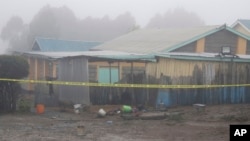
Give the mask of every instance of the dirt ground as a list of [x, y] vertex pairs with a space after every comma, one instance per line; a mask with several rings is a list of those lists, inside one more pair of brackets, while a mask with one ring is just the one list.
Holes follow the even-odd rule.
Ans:
[[23, 114], [17, 113], [0, 115], [0, 140], [3, 141], [78, 141], [133, 141], [167, 141], [165, 140], [174, 141], [229, 141], [229, 124], [250, 124], [250, 104], [236, 104], [234, 105], [219, 105], [211, 106], [207, 105], [205, 111], [198, 112], [193, 106], [187, 106], [168, 108], [166, 112], [166, 118], [159, 120], [124, 120], [119, 115], [109, 116], [102, 118], [97, 118], [96, 113], [100, 107], [106, 110], [117, 108], [114, 106], [91, 106], [88, 111], [82, 112], [78, 115], [71, 111], [63, 112], [55, 108], [47, 108], [44, 114], [29, 113]]

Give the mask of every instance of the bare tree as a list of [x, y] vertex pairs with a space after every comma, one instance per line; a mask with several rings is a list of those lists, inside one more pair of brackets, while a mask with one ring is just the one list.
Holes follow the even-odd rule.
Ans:
[[18, 49], [22, 48], [26, 46], [26, 39], [27, 27], [23, 22], [23, 21], [20, 17], [16, 16], [13, 16], [7, 23], [3, 28], [1, 32], [1, 38], [5, 41], [9, 42], [9, 48], [13, 48]]
[[26, 50], [31, 48], [33, 42], [36, 37], [59, 38], [57, 39], [75, 40], [98, 41], [106, 41], [131, 31], [138, 27], [133, 16], [128, 12], [120, 15], [116, 18], [112, 20], [107, 15], [102, 18], [96, 18], [88, 17], [82, 20], [76, 18], [72, 10], [65, 6], [56, 8], [46, 5], [35, 15], [29, 24], [25, 25], [20, 17], [12, 17], [3, 29], [1, 34], [1, 38], [10, 43], [10, 48]]

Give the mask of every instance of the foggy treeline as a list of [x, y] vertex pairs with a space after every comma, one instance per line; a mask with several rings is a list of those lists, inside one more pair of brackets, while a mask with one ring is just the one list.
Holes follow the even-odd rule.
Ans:
[[[105, 16], [102, 18], [94, 18], [90, 16], [83, 19], [78, 19], [75, 15], [72, 10], [65, 6], [57, 8], [48, 5], [44, 7], [34, 16], [29, 24], [24, 23], [21, 17], [17, 16], [12, 16], [3, 28], [1, 32], [1, 38], [5, 41], [9, 43], [9, 49], [22, 50], [29, 50], [34, 42], [35, 37], [40, 37], [61, 39], [70, 40], [97, 41], [104, 42], [132, 31], [141, 27], [136, 24], [136, 19], [128, 12], [121, 14], [114, 19], [110, 19], [109, 16]], [[149, 22], [145, 28], [156, 28], [181, 27], [204, 25], [204, 22], [194, 13], [188, 12], [181, 8], [178, 8], [173, 11], [169, 11], [164, 15], [156, 14]]]
[[172, 11], [170, 10], [166, 12], [166, 13], [162, 15], [160, 14], [156, 14], [149, 22], [146, 27], [149, 28], [172, 28], [185, 27], [189, 27], [200, 26], [205, 25], [204, 21], [195, 13], [186, 11], [185, 9], [181, 8], [177, 8]]

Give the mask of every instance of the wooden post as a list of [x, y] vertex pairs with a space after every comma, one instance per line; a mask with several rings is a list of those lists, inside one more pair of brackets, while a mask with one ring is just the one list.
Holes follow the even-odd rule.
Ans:
[[236, 54], [246, 54], [247, 44], [247, 40], [243, 38], [239, 37], [238, 36], [237, 45]]
[[[133, 71], [133, 62], [131, 62], [131, 83], [134, 84]], [[132, 104], [135, 104], [135, 97], [134, 93], [134, 89], [133, 87], [131, 92], [132, 94]]]
[[112, 81], [112, 77], [111, 74], [112, 76], [111, 69], [111, 62], [109, 62], [109, 82], [111, 85]]
[[134, 83], [133, 72], [133, 62], [131, 62], [131, 79], [132, 83]]
[[119, 82], [121, 78], [120, 69], [120, 62], [118, 62], [118, 80]]
[[199, 40], [196, 42], [196, 53], [203, 53], [205, 48], [205, 38], [203, 38]]

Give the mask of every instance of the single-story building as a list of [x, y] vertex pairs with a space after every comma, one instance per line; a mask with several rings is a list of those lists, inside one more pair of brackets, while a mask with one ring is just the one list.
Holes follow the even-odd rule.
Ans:
[[[94, 63], [98, 62], [105, 63], [109, 64], [107, 69], [105, 71], [100, 67], [98, 73], [100, 73], [99, 79], [104, 81], [102, 83], [114, 83], [121, 80], [115, 73], [120, 74], [126, 73], [129, 74], [136, 74], [138, 70], [134, 69], [133, 63], [139, 63], [144, 64], [150, 61], [154, 60], [153, 56], [114, 51], [94, 51], [72, 52], [48, 52], [33, 51], [21, 53], [28, 58], [34, 58], [37, 60], [42, 60], [45, 62], [56, 62], [56, 73], [50, 72], [47, 73], [52, 75], [46, 78], [42, 79], [33, 79], [36, 80], [48, 80], [52, 81], [75, 82], [89, 82], [89, 75], [93, 72], [93, 68], [89, 68], [89, 63]], [[76, 86], [60, 85], [51, 87], [52, 85], [48, 84], [30, 83], [28, 84], [33, 86], [36, 95], [36, 101], [46, 103], [54, 95], [58, 96], [58, 100], [61, 102], [88, 104], [93, 103], [90, 98], [89, 91], [90, 91], [88, 86]], [[129, 70], [126, 70], [126, 65], [123, 64], [127, 64], [130, 68]], [[39, 72], [46, 69], [44, 68], [39, 71]], [[49, 106], [54, 104], [48, 103]], [[94, 87], [93, 90], [97, 90]], [[103, 64], [98, 64], [100, 66]], [[54, 64], [50, 66], [55, 66]], [[127, 83], [126, 81], [122, 83]]]
[[[134, 83], [187, 85], [190, 84], [199, 85], [206, 84], [239, 84], [248, 83], [248, 79], [243, 79], [241, 77], [248, 78], [248, 68], [250, 49], [250, 41], [248, 36], [225, 25], [221, 26], [209, 26], [178, 29], [143, 29], [137, 30], [92, 48], [92, 50], [100, 50], [98, 51], [90, 51], [86, 54], [79, 52], [78, 56], [87, 56], [88, 60], [88, 77], [90, 82], [113, 83], [119, 81], [119, 83]], [[126, 99], [121, 96], [132, 94], [128, 101], [131, 100], [131, 104], [146, 104], [154, 105], [163, 100], [167, 106], [183, 104], [189, 104], [197, 102], [206, 103], [237, 103], [248, 102], [248, 98], [246, 94], [249, 89], [240, 87], [231, 87], [229, 88], [219, 88], [215, 90], [208, 89], [149, 89], [142, 89], [140, 90], [131, 88], [120, 90], [102, 89], [91, 94], [90, 97], [94, 96], [93, 104], [119, 104], [119, 99]], [[51, 52], [30, 52], [28, 56], [39, 60], [39, 55], [43, 55], [47, 56]], [[122, 80], [126, 74], [134, 74], [136, 66], [139, 69], [138, 74], [142, 74], [137, 78], [133, 75], [129, 76], [130, 80]], [[53, 77], [59, 78], [59, 69], [58, 65], [51, 73]], [[161, 95], [168, 95], [162, 100]], [[111, 54], [105, 54], [108, 52], [114, 52]], [[76, 75], [69, 71], [70, 75]], [[122, 95], [115, 95], [118, 93], [122, 93]], [[68, 54], [65, 58], [71, 57]], [[171, 96], [167, 94], [171, 91]], [[37, 70], [47, 70], [45, 69], [36, 69]], [[54, 61], [52, 58], [48, 60]], [[174, 98], [168, 98], [173, 96]]]
[[[101, 44], [101, 42], [80, 41], [74, 40], [63, 40], [57, 39], [45, 38], [37, 37], [34, 41], [31, 51], [36, 52], [42, 52], [47, 53], [52, 52], [50, 53], [61, 52], [74, 52], [87, 51], [96, 46]], [[30, 67], [28, 79], [35, 80], [44, 80], [49, 78], [54, 79], [57, 77], [58, 70], [57, 65], [58, 67], [58, 62], [54, 59], [49, 59], [40, 58], [34, 55], [30, 56], [25, 56], [27, 59], [30, 65]], [[30, 91], [34, 90], [33, 84], [29, 84], [24, 88]]]
[[[146, 82], [151, 83], [158, 83], [166, 84], [181, 85], [196, 84], [200, 85], [207, 84], [237, 84], [248, 83], [248, 69], [250, 50], [250, 40], [249, 36], [225, 25], [221, 26], [208, 26], [188, 28], [170, 29], [141, 29], [130, 33], [95, 47], [95, 49], [106, 50], [111, 50], [149, 54], [153, 54], [158, 62], [146, 63], [146, 75], [147, 79], [151, 78], [153, 81], [149, 80]], [[197, 102], [206, 103], [227, 103], [248, 102], [248, 100], [242, 98], [242, 93], [240, 94], [237, 92], [243, 92], [243, 88], [239, 89], [235, 89], [239, 87], [233, 87], [229, 94], [229, 88], [220, 89], [220, 93], [228, 95], [224, 97], [239, 96], [235, 99], [221, 98], [210, 99], [216, 95], [222, 97], [218, 92], [211, 91], [211, 88], [206, 91], [199, 91], [202, 89], [177, 89], [171, 92], [173, 99], [167, 97], [168, 100], [165, 99], [165, 104], [169, 106], [177, 104], [189, 104]], [[164, 94], [170, 90], [159, 89], [159, 91], [154, 91], [155, 94], [150, 96], [150, 99], [155, 99], [157, 104], [161, 101], [160, 94]], [[227, 55], [222, 54], [222, 48], [226, 51], [231, 50]], [[179, 101], [175, 100], [178, 95]], [[246, 99], [246, 92], [244, 91], [244, 95]], [[237, 70], [237, 73], [231, 73]], [[199, 93], [205, 93], [203, 96]], [[246, 79], [242, 79], [243, 76]]]
[[190, 89], [161, 89], [158, 93], [157, 101], [159, 104], [162, 100], [167, 106], [177, 105], [181, 105], [197, 103], [215, 104], [236, 103], [250, 103], [249, 86], [240, 84], [249, 84], [250, 72], [250, 37], [235, 30], [227, 26], [219, 27], [189, 39], [184, 42], [175, 45], [168, 48], [164, 51], [155, 55], [157, 59], [157, 63], [148, 63], [146, 69], [146, 74], [161, 80], [161, 84], [182, 85], [233, 85], [230, 87], [218, 87]]
[[[32, 49], [29, 53], [33, 52], [33, 55], [26, 56], [31, 67], [30, 68], [28, 79], [35, 80], [44, 80], [50, 78], [55, 80], [58, 76], [58, 64], [57, 59], [50, 58], [52, 59], [43, 58], [39, 57], [39, 52], [44, 55], [45, 54], [53, 54], [57, 52], [64, 54], [81, 54], [81, 52], [90, 51], [90, 50], [95, 51], [94, 53], [90, 52], [87, 54], [95, 54], [100, 57], [102, 56], [101, 60], [97, 58], [89, 60], [89, 81], [93, 82], [97, 82], [106, 83], [113, 82], [111, 83], [117, 82], [125, 76], [131, 72], [131, 66], [133, 66], [133, 71], [135, 74], [145, 72], [145, 61], [138, 61], [134, 62], [130, 60], [136, 60], [136, 53], [133, 57], [133, 52], [128, 58], [127, 54], [118, 56], [115, 54], [104, 54], [107, 52], [102, 52], [99, 54], [97, 54], [98, 49], [92, 49], [96, 46], [102, 44], [99, 42], [73, 41], [46, 38], [36, 38], [33, 45]], [[29, 84], [25, 89], [32, 91], [34, 90], [33, 84]], [[112, 74], [112, 80], [108, 80]], [[111, 74], [109, 72], [110, 67], [111, 69]], [[115, 59], [109, 59], [113, 57]], [[121, 61], [115, 61], [119, 59]]]

